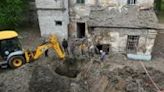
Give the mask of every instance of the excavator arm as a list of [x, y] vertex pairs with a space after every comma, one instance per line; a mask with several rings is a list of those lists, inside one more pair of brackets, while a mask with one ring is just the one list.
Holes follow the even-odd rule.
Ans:
[[39, 59], [45, 52], [47, 50], [51, 48], [52, 48], [58, 57], [60, 59], [64, 59], [65, 58], [65, 54], [59, 42], [58, 41], [57, 37], [54, 35], [52, 35], [50, 36], [48, 41], [44, 43], [39, 46], [33, 51], [26, 50], [25, 53], [26, 61], [29, 62], [29, 61]]

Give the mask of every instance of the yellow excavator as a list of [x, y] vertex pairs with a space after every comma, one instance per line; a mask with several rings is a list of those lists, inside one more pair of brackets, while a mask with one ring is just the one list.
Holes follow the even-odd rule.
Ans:
[[28, 63], [35, 60], [39, 59], [49, 48], [52, 48], [60, 60], [61, 59], [65, 59], [65, 54], [56, 36], [54, 35], [49, 36], [49, 38], [47, 42], [40, 44], [42, 45], [37, 46], [35, 50], [33, 51], [27, 50], [23, 50], [19, 40], [18, 37], [18, 33], [14, 31], [10, 30], [6, 30], [4, 31], [0, 31], [0, 58], [1, 58], [0, 62], [0, 66], [3, 68], [8, 67], [8, 66], [12, 68], [17, 68], [21, 66], [26, 63]]

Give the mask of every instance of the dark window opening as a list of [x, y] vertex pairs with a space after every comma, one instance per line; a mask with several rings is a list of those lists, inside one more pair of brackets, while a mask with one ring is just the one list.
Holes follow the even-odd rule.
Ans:
[[79, 4], [84, 4], [85, 2], [85, 0], [77, 0], [75, 1]]
[[78, 38], [82, 38], [85, 37], [85, 23], [77, 23], [77, 36]]
[[0, 55], [4, 58], [8, 57], [7, 56], [5, 53], [5, 51], [8, 51], [10, 53], [16, 51], [18, 51], [22, 49], [21, 46], [19, 39], [16, 37], [14, 38], [3, 40], [0, 41]]
[[126, 2], [130, 5], [136, 4], [136, 0], [129, 0]]
[[110, 45], [108, 44], [97, 44], [96, 47], [98, 49], [95, 49], [96, 54], [100, 54], [100, 50], [102, 50], [106, 52], [108, 54], [110, 50]]
[[55, 24], [61, 26], [62, 25], [62, 21], [55, 21]]
[[139, 40], [139, 36], [137, 35], [128, 35], [127, 44], [127, 52], [130, 53], [136, 53], [138, 46]]

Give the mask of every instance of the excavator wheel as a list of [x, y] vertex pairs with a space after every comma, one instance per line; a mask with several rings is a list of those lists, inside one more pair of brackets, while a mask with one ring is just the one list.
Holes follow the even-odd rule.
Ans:
[[14, 56], [10, 58], [9, 61], [9, 66], [14, 69], [19, 67], [22, 66], [25, 62], [25, 60], [23, 56]]

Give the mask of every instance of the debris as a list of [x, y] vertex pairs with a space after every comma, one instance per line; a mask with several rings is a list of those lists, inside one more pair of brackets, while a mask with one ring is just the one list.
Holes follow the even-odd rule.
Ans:
[[[114, 90], [124, 92], [155, 92], [157, 91], [153, 84], [152, 83], [147, 76], [143, 69], [141, 70], [142, 69], [138, 70], [135, 70], [130, 67], [127, 66], [122, 69], [116, 69], [113, 71], [109, 72], [107, 76], [108, 76], [109, 84], [110, 86], [111, 84], [114, 88]], [[164, 78], [163, 80], [164, 73], [161, 72], [153, 69], [154, 68], [148, 68], [149, 73], [153, 76], [153, 80], [157, 83], [160, 88], [164, 87]], [[123, 85], [123, 86], [119, 88], [118, 87], [117, 85], [121, 84], [120, 83], [121, 80]]]
[[39, 66], [35, 68], [33, 72], [32, 77], [29, 84], [30, 86], [29, 88], [30, 92], [70, 92], [69, 90], [70, 86], [69, 83], [70, 85], [70, 80], [66, 78], [60, 76], [56, 74], [51, 72], [51, 70], [48, 70], [50, 69], [42, 66]]
[[94, 86], [90, 89], [92, 89], [91, 92], [104, 92], [108, 84], [108, 78], [106, 76], [102, 76], [99, 80], [96, 81], [95, 85], [92, 85]]

